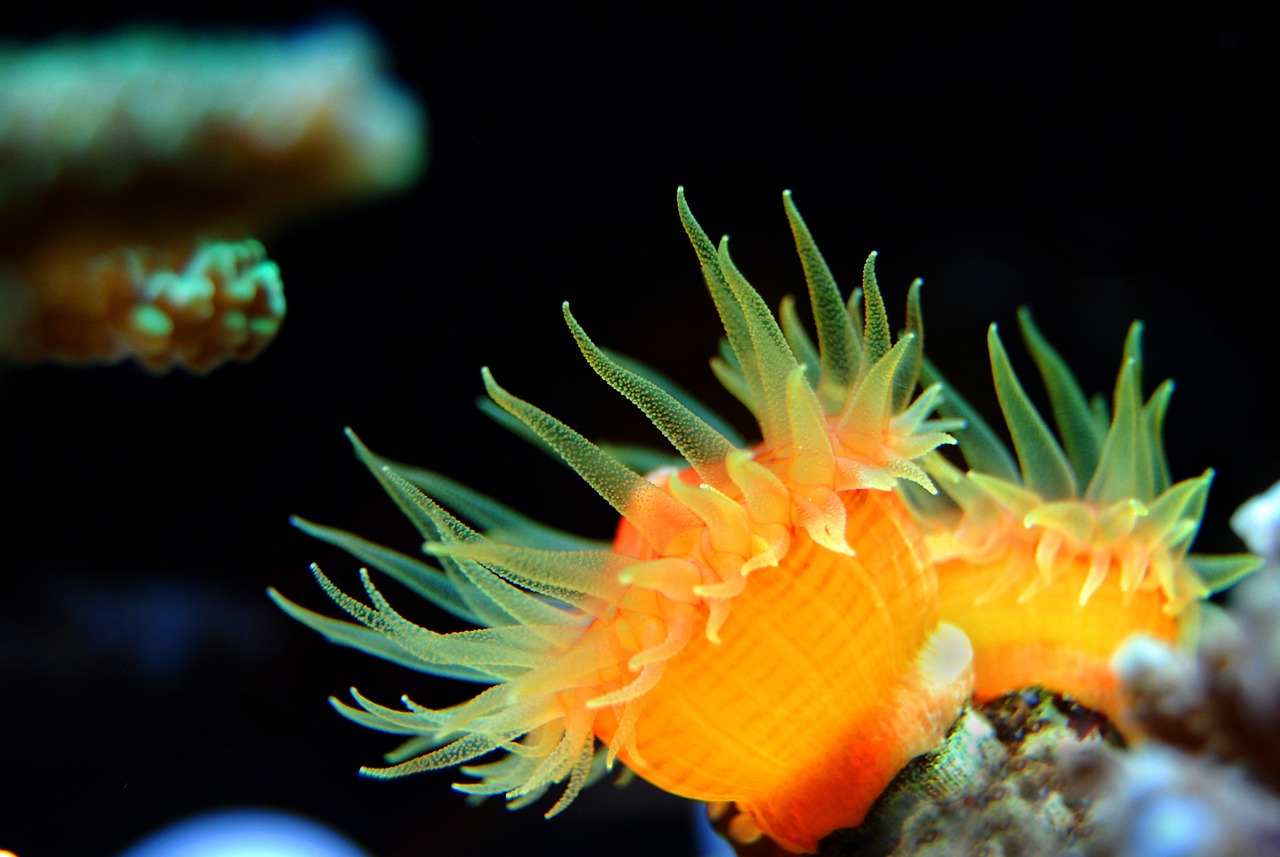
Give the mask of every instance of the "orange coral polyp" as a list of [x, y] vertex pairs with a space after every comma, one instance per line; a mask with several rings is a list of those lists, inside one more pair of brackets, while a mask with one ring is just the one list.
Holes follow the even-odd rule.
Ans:
[[1256, 569], [1261, 561], [1247, 555], [1206, 556], [1189, 552], [1203, 513], [1213, 471], [1173, 483], [1163, 449], [1162, 427], [1173, 383], [1165, 381], [1144, 401], [1141, 394], [1141, 323], [1131, 325], [1109, 410], [1100, 399], [1090, 406], [1076, 379], [1024, 311], [1018, 316], [1024, 340], [1040, 372], [1053, 407], [1057, 436], [1032, 404], [1013, 369], [994, 324], [987, 333], [994, 385], [1014, 449], [1013, 456], [957, 395], [952, 408], [971, 423], [960, 449], [971, 469], [963, 471], [939, 455], [930, 456], [923, 465], [956, 506], [949, 510], [917, 508], [930, 554], [938, 570], [942, 618], [961, 627], [973, 642], [979, 701], [1036, 683], [1070, 695], [1118, 720], [1124, 717], [1110, 660], [1123, 642], [1136, 633], [1194, 645], [1200, 600]]
[[[625, 739], [617, 742], [620, 758], [638, 775], [667, 790], [704, 801], [735, 800], [764, 832], [789, 848], [809, 851], [832, 830], [858, 824], [885, 786], [910, 759], [934, 747], [944, 735], [969, 690], [968, 650], [962, 634], [937, 622], [936, 580], [917, 530], [902, 502], [891, 492], [859, 491], [839, 495], [844, 515], [843, 541], [854, 552], [825, 549], [803, 529], [796, 529], [780, 563], [753, 571], [733, 600], [715, 643], [705, 634], [691, 635], [678, 655], [665, 662], [661, 680], [636, 702]], [[645, 561], [659, 558], [629, 522], [622, 521], [613, 549]], [[612, 711], [596, 719], [596, 733], [613, 747], [619, 728], [619, 715]], [[676, 478], [683, 483], [697, 480], [685, 470]], [[704, 623], [711, 613], [706, 606], [699, 611]], [[935, 646], [950, 650], [935, 658]]]
[[[965, 630], [974, 647], [975, 699], [982, 703], [1015, 689], [1038, 684], [1064, 690], [1089, 707], [1107, 714], [1115, 722], [1121, 722], [1122, 702], [1110, 662], [1118, 647], [1133, 634], [1144, 634], [1173, 643], [1197, 609], [1193, 604], [1176, 617], [1167, 610], [1168, 600], [1153, 577], [1135, 591], [1123, 591], [1119, 573], [1108, 574], [1083, 605], [1080, 596], [1090, 572], [1090, 562], [1084, 556], [1063, 564], [1058, 575], [1029, 598], [1020, 598], [1020, 588], [1009, 587], [992, 595], [992, 587], [1007, 570], [1010, 560], [974, 565], [958, 559], [938, 564], [941, 614]], [[1025, 557], [1029, 568], [1033, 563], [1029, 551]]]
[[[678, 207], [729, 343], [712, 368], [757, 419], [763, 439], [754, 448], [681, 392], [597, 347], [564, 305], [564, 319], [592, 370], [645, 413], [689, 466], [646, 478], [554, 417], [501, 388], [486, 369], [481, 372], [493, 402], [564, 460], [624, 518], [610, 550], [536, 524], [433, 473], [400, 476], [356, 441], [357, 453], [416, 526], [438, 569], [330, 528], [298, 524], [384, 571], [479, 630], [442, 635], [402, 619], [363, 574], [369, 605], [348, 596], [315, 568], [320, 585], [359, 625], [335, 621], [274, 596], [287, 612], [330, 638], [430, 673], [492, 684], [469, 702], [437, 711], [405, 701], [407, 711], [392, 710], [355, 694], [356, 707], [335, 703], [340, 713], [366, 726], [409, 736], [384, 767], [364, 771], [385, 778], [455, 766], [479, 781], [455, 786], [473, 795], [505, 795], [512, 808], [528, 805], [555, 783], [568, 783], [548, 815], [561, 811], [610, 762], [620, 759], [641, 776], [682, 796], [738, 802], [757, 827], [791, 850], [807, 851], [834, 829], [857, 824], [896, 773], [912, 758], [937, 746], [958, 714], [972, 686], [971, 647], [959, 628], [939, 622], [936, 574], [916, 524], [895, 488], [902, 479], [935, 491], [929, 475], [913, 460], [953, 440], [955, 421], [930, 419], [940, 388], [930, 386], [913, 399], [922, 346], [918, 280], [908, 293], [907, 331], [895, 344], [875, 279], [873, 253], [862, 270], [864, 301], [843, 298], [789, 197], [783, 198], [813, 303], [818, 346], [785, 318], [782, 326], [729, 258], [726, 241], [715, 247], [689, 212], [680, 193]], [[429, 494], [436, 495], [479, 529], [448, 514]], [[468, 764], [493, 750], [508, 754], [489, 764]]]
[[[1036, 683], [1059, 690], [1121, 723], [1123, 705], [1109, 661], [1122, 643], [1134, 634], [1146, 634], [1173, 644], [1196, 627], [1197, 603], [1206, 591], [1162, 542], [1139, 531], [1107, 533], [1104, 521], [1116, 518], [1116, 509], [1099, 510], [1084, 501], [1030, 504], [1020, 515], [1004, 509], [968, 516], [954, 529], [925, 537], [939, 575], [941, 616], [965, 630], [975, 649], [975, 698], [979, 703]], [[1076, 522], [1075, 534], [1045, 523], [1049, 518]], [[966, 476], [1008, 493], [1014, 490], [972, 472]]]

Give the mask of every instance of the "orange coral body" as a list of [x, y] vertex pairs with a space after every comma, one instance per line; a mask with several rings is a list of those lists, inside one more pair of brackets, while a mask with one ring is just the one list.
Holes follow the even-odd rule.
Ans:
[[[704, 801], [736, 801], [768, 835], [791, 849], [810, 851], [830, 831], [858, 824], [885, 786], [910, 759], [933, 748], [944, 735], [969, 688], [967, 645], [951, 646], [939, 664], [931, 656], [930, 639], [938, 627], [937, 582], [916, 527], [902, 501], [892, 492], [860, 490], [840, 494], [847, 513], [845, 537], [857, 555], [841, 554], [818, 545], [799, 528], [780, 565], [753, 571], [721, 630], [718, 645], [699, 634], [665, 666], [663, 680], [638, 702], [633, 739], [619, 754], [628, 767], [665, 790]], [[647, 560], [657, 556], [628, 521], [622, 520], [613, 549]], [[596, 719], [596, 733], [609, 744], [619, 724], [612, 708]], [[682, 472], [683, 482], [697, 481], [691, 470]]]
[[1110, 574], [1083, 606], [1079, 597], [1090, 568], [1087, 559], [1077, 558], [1050, 584], [1019, 604], [1020, 589], [1009, 589], [994, 597], [984, 598], [1004, 570], [1004, 563], [972, 565], [962, 559], [938, 563], [941, 615], [964, 630], [974, 646], [975, 699], [982, 703], [1015, 689], [1038, 684], [1065, 691], [1089, 707], [1107, 714], [1115, 722], [1120, 722], [1122, 704], [1110, 660], [1122, 642], [1134, 634], [1144, 634], [1173, 643], [1179, 635], [1179, 626], [1196, 607], [1190, 606], [1178, 618], [1166, 612], [1167, 598], [1158, 586], [1149, 585], [1127, 595], [1121, 591], [1120, 574]]

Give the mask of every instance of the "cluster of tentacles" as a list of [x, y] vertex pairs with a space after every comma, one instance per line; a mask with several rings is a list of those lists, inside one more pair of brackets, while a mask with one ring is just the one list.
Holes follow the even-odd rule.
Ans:
[[[791, 850], [814, 850], [823, 835], [858, 824], [883, 788], [912, 758], [937, 747], [975, 688], [982, 699], [1037, 681], [1109, 710], [1113, 682], [1108, 661], [1117, 643], [1136, 630], [1174, 639], [1198, 600], [1252, 569], [1252, 557], [1200, 558], [1187, 554], [1203, 510], [1209, 475], [1172, 484], [1160, 442], [1169, 382], [1142, 402], [1137, 324], [1130, 333], [1112, 407], [1088, 403], [1073, 376], [1024, 314], [1022, 331], [1049, 390], [1060, 442], [1020, 386], [993, 326], [989, 336], [993, 375], [1014, 453], [924, 359], [919, 280], [909, 288], [905, 329], [895, 342], [869, 257], [861, 284], [846, 301], [788, 194], [783, 198], [815, 313], [816, 344], [787, 302], [778, 320], [734, 264], [725, 238], [716, 246], [692, 217], [680, 192], [678, 209], [727, 335], [712, 370], [758, 423], [761, 441], [748, 445], [722, 420], [646, 366], [599, 349], [564, 305], [564, 318], [590, 367], [659, 428], [682, 459], [647, 476], [483, 374], [487, 390], [507, 421], [571, 465], [622, 517], [612, 544], [592, 542], [552, 530], [432, 472], [386, 463], [353, 439], [359, 456], [416, 527], [434, 564], [372, 544], [350, 533], [299, 521], [302, 529], [342, 548], [478, 629], [441, 635], [401, 618], [362, 571], [368, 603], [350, 597], [314, 567], [322, 587], [356, 622], [329, 619], [271, 593], [284, 610], [328, 637], [421, 671], [491, 685], [466, 703], [436, 711], [405, 699], [403, 711], [355, 695], [356, 707], [334, 701], [340, 712], [366, 726], [408, 737], [376, 777], [458, 766], [477, 781], [456, 787], [474, 795], [504, 794], [513, 807], [531, 803], [556, 782], [569, 784], [547, 815], [555, 814], [615, 759], [669, 791], [708, 801], [735, 801], [749, 821], [743, 835], [767, 834]], [[968, 471], [939, 453], [959, 436]]]

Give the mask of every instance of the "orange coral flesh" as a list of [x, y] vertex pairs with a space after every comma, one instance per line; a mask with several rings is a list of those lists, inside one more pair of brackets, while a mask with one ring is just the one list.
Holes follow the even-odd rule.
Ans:
[[1117, 724], [1122, 713], [1118, 686], [1110, 662], [1116, 650], [1130, 635], [1143, 634], [1173, 643], [1177, 639], [1179, 622], [1186, 622], [1193, 605], [1176, 618], [1166, 611], [1167, 598], [1153, 579], [1133, 593], [1122, 593], [1119, 573], [1110, 574], [1081, 606], [1081, 592], [1090, 569], [1086, 558], [1078, 558], [1065, 565], [1053, 581], [1019, 604], [1017, 587], [985, 599], [994, 582], [1004, 573], [1004, 562], [975, 566], [962, 559], [938, 563], [941, 615], [964, 630], [974, 646], [975, 699], [981, 703], [1018, 688], [1039, 684], [1067, 693], [1089, 707], [1104, 712]]
[[[911, 758], [934, 747], [948, 729], [969, 689], [968, 646], [949, 625], [939, 652], [936, 576], [924, 553], [921, 537], [901, 500], [891, 492], [863, 490], [841, 493], [847, 516], [845, 535], [855, 557], [821, 547], [799, 528], [781, 564], [754, 571], [733, 604], [716, 645], [700, 634], [666, 664], [662, 680], [637, 703], [634, 738], [619, 755], [638, 775], [669, 791], [696, 799], [736, 801], [766, 833], [789, 849], [811, 851], [829, 831], [858, 824], [883, 788]], [[656, 555], [625, 519], [615, 539], [614, 549], [646, 560]], [[596, 733], [608, 744], [619, 727], [617, 709], [607, 709], [596, 719]]]

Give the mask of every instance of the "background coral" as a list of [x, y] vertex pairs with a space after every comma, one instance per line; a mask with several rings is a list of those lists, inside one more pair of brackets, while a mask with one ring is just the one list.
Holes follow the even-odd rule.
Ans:
[[1071, 785], [1069, 793], [1093, 795], [1093, 833], [1085, 853], [1093, 857], [1272, 857], [1280, 852], [1280, 799], [1253, 783], [1241, 767], [1222, 764], [1207, 756], [1188, 754], [1158, 742], [1141, 746], [1129, 754], [1106, 752], [1093, 748], [1076, 756], [1064, 769]]
[[[198, 32], [158, 26], [134, 26], [94, 37], [67, 34], [38, 44], [0, 43], [0, 201], [6, 205], [48, 206], [42, 195], [92, 187], [110, 193], [132, 183], [168, 182], [180, 185], [173, 192], [191, 194], [185, 209], [205, 202], [204, 217], [276, 221], [284, 213], [306, 212], [322, 201], [402, 187], [420, 172], [425, 154], [422, 111], [411, 95], [383, 76], [384, 51], [372, 32], [352, 22], [299, 28], [288, 35], [246, 31]], [[180, 215], [172, 211], [155, 213], [164, 220]]]
[[229, 359], [250, 361], [274, 338], [285, 316], [285, 299], [279, 269], [256, 240], [204, 243], [187, 258], [137, 247], [109, 252], [88, 262], [74, 255], [50, 263], [63, 272], [50, 278], [38, 295], [19, 290], [8, 296], [18, 304], [8, 347], [27, 357], [43, 355], [70, 362], [113, 362], [130, 357], [154, 372], [164, 372], [176, 364], [197, 372], [211, 370]]
[[1194, 654], [1181, 654], [1148, 640], [1133, 640], [1116, 657], [1117, 669], [1128, 697], [1128, 716], [1152, 737], [1177, 748], [1246, 766], [1254, 777], [1280, 792], [1280, 727], [1275, 714], [1280, 708], [1280, 578], [1273, 567], [1240, 584], [1231, 594], [1231, 615], [1207, 622], [1202, 642]]
[[1280, 527], [1280, 513], [1274, 488], [1245, 502], [1232, 518], [1232, 526], [1246, 543], [1269, 561], [1264, 569], [1230, 591], [1228, 614], [1210, 614], [1199, 649], [1186, 655], [1149, 640], [1137, 638], [1117, 654], [1116, 665], [1125, 687], [1130, 717], [1152, 737], [1177, 749], [1243, 765], [1252, 776], [1276, 792], [1280, 792], [1280, 724], [1274, 714], [1280, 707], [1280, 573], [1275, 536]]
[[[0, 43], [0, 350], [27, 360], [50, 358], [70, 362], [112, 362], [132, 356], [154, 372], [176, 365], [203, 372], [229, 359], [249, 360], [265, 347], [281, 324], [285, 307], [278, 269], [262, 260], [262, 245], [239, 243], [248, 235], [275, 234], [285, 222], [344, 201], [402, 188], [420, 174], [425, 154], [425, 118], [415, 99], [381, 75], [382, 50], [372, 33], [351, 23], [300, 29], [286, 37], [245, 33], [201, 34], [157, 27], [135, 27], [96, 37], [64, 37], [40, 44]], [[230, 259], [254, 256], [252, 270], [241, 276], [227, 267]]]

